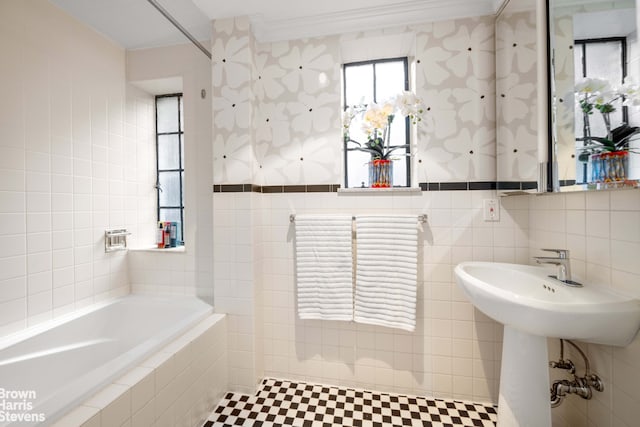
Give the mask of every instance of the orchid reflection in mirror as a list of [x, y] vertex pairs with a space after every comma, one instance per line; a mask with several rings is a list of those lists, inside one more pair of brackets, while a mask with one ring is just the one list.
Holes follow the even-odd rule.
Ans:
[[[629, 142], [631, 138], [640, 132], [640, 127], [631, 127], [626, 122], [613, 129], [611, 127], [611, 113], [616, 111], [615, 102], [621, 100], [623, 106], [640, 106], [640, 87], [632, 82], [628, 81], [618, 88], [613, 88], [607, 80], [596, 78], [586, 78], [579, 82], [575, 88], [576, 98], [584, 119], [584, 137], [575, 138], [579, 141], [584, 141], [584, 146], [580, 148], [579, 160], [587, 161], [590, 155], [595, 153], [625, 151], [629, 151]], [[591, 135], [591, 125], [590, 118], [596, 110], [600, 112], [606, 129], [606, 135], [602, 137]]]
[[[576, 100], [583, 117], [583, 137], [577, 137], [575, 141], [582, 142], [582, 146], [577, 147], [578, 160], [587, 164], [588, 172], [587, 183], [624, 183], [629, 177], [629, 153], [640, 154], [637, 149], [633, 149], [630, 143], [640, 131], [640, 127], [630, 126], [626, 123], [622, 123], [618, 126], [612, 129], [612, 123], [611, 114], [617, 111], [617, 107], [640, 107], [640, 87], [628, 79], [619, 88], [613, 88], [606, 79], [592, 78], [587, 78], [580, 81], [575, 88]], [[596, 111], [600, 113], [606, 134], [602, 136], [592, 136], [592, 124], [591, 119]]]

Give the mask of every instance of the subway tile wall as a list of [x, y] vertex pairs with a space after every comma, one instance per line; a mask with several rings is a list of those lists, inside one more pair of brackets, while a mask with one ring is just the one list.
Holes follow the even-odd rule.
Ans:
[[215, 284], [214, 291], [215, 310], [227, 314], [229, 359], [229, 383], [232, 390], [248, 393], [254, 393], [257, 382], [265, 375], [263, 352], [264, 307], [262, 302], [264, 293], [262, 276], [267, 268], [262, 261], [268, 258], [262, 243], [262, 194], [250, 193], [216, 193], [213, 203], [214, 247], [213, 267]]
[[[640, 254], [640, 195], [637, 190], [618, 190], [601, 192], [554, 194], [529, 198], [530, 238], [531, 256], [540, 255], [540, 248], [565, 248], [570, 250], [572, 273], [578, 280], [611, 288], [640, 298], [640, 264], [637, 259]], [[591, 369], [601, 376], [605, 385], [604, 392], [594, 392], [592, 400], [586, 401], [576, 396], [569, 396], [559, 408], [553, 410], [554, 425], [569, 427], [590, 426], [606, 426], [627, 427], [636, 426], [640, 416], [640, 393], [636, 385], [640, 379], [640, 338], [636, 338], [630, 345], [625, 348], [581, 343], [577, 343], [586, 351], [591, 363]], [[584, 366], [580, 356], [569, 349], [569, 358], [577, 364], [579, 376], [584, 372]], [[558, 359], [559, 347], [557, 340], [549, 340], [550, 359]], [[562, 373], [552, 371], [552, 380], [563, 378]]]
[[143, 250], [130, 250], [128, 254], [129, 270], [129, 277], [132, 293], [138, 293], [160, 295], [197, 295], [196, 280], [196, 260], [192, 253], [178, 252], [174, 250], [159, 250], [155, 251]]
[[0, 151], [0, 233], [3, 243], [0, 253], [0, 336], [105, 298], [129, 293], [125, 252], [104, 254], [103, 235], [106, 228], [126, 227], [134, 233], [131, 240], [153, 238], [152, 217], [154, 201], [151, 197], [154, 150], [152, 134], [153, 106], [150, 96], [126, 87], [124, 50], [85, 27], [46, 1], [3, 1], [0, 5], [0, 50], [3, 56], [2, 75], [0, 79]]
[[[130, 251], [128, 256], [129, 262], [129, 275], [132, 291], [138, 293], [195, 295], [209, 303], [213, 303], [213, 272], [212, 268], [213, 246], [211, 188], [212, 167], [211, 120], [211, 96], [201, 97], [201, 90], [211, 87], [211, 67], [209, 59], [190, 44], [167, 47], [132, 50], [126, 52], [126, 73], [128, 81], [136, 82], [177, 77], [181, 79], [184, 107], [184, 159], [185, 167], [184, 182], [184, 251]], [[133, 248], [151, 248], [155, 246], [155, 233], [150, 239], [134, 241]], [[156, 220], [155, 199], [146, 203], [151, 209], [147, 224], [154, 225]], [[155, 152], [150, 155], [151, 161], [155, 162]]]
[[[229, 314], [230, 387], [240, 390], [252, 389], [257, 378], [240, 367], [256, 365], [262, 357], [265, 375], [374, 389], [489, 402], [497, 402], [502, 327], [475, 310], [457, 288], [453, 274], [454, 265], [465, 260], [482, 260], [529, 263], [527, 198], [503, 198], [501, 221], [494, 223], [482, 221], [482, 199], [498, 197], [494, 191], [443, 192], [384, 195], [321, 193], [264, 195], [249, 193], [214, 193], [214, 231], [216, 238], [214, 261], [216, 284], [216, 308]], [[294, 253], [294, 226], [288, 221], [291, 213], [370, 213], [428, 214], [429, 219], [420, 233], [418, 300], [418, 326], [414, 333], [353, 323], [299, 320], [296, 313]], [[259, 249], [262, 259], [251, 259], [251, 245]], [[256, 231], [254, 235], [248, 227], [252, 222]], [[263, 325], [262, 331], [254, 327], [255, 322]], [[261, 343], [261, 352], [252, 350]], [[262, 269], [257, 277], [252, 269]]]

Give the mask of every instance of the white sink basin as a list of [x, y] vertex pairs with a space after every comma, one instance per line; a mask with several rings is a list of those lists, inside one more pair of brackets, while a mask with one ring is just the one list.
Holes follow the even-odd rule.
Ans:
[[607, 345], [625, 346], [631, 342], [640, 327], [640, 301], [621, 295], [610, 290], [585, 284], [582, 288], [570, 287], [555, 279], [548, 277], [549, 270], [541, 267], [512, 264], [484, 262], [465, 262], [456, 266], [455, 273], [458, 284], [476, 307], [485, 314], [499, 322], [513, 327], [521, 331], [540, 336], [571, 339]]
[[555, 279], [548, 277], [549, 271], [542, 267], [486, 262], [464, 262], [455, 267], [456, 280], [474, 306], [493, 319], [504, 324], [504, 336], [498, 407], [498, 427], [551, 427], [551, 417], [547, 345], [547, 337], [567, 338], [602, 344], [623, 346], [630, 343], [640, 327], [640, 301], [608, 290], [586, 284], [580, 288], [570, 287]]

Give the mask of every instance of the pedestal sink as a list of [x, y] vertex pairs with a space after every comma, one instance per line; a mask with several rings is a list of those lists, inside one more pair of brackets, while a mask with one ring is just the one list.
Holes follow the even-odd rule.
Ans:
[[640, 327], [640, 301], [603, 288], [586, 284], [580, 288], [570, 287], [555, 279], [548, 277], [549, 271], [543, 267], [487, 262], [464, 262], [455, 267], [455, 274], [457, 282], [474, 306], [490, 317], [504, 325], [503, 349], [498, 409], [498, 426], [503, 427], [530, 426], [535, 427], [551, 427], [547, 343], [547, 337], [565, 338], [606, 345], [625, 346], [631, 342]]

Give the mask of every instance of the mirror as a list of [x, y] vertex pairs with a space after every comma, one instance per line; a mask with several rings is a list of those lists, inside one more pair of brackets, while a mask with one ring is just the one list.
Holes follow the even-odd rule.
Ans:
[[640, 83], [640, 43], [638, 39], [636, 5], [634, 0], [606, 1], [549, 0], [550, 93], [549, 106], [552, 118], [550, 129], [551, 150], [549, 160], [553, 166], [553, 191], [597, 189], [637, 186], [640, 179], [640, 127], [640, 107], [630, 104], [640, 104], [637, 84]]
[[539, 118], [537, 57], [538, 53], [538, 42], [536, 0], [510, 0], [503, 5], [496, 19], [496, 110], [497, 142], [497, 171], [498, 189], [511, 191], [524, 190], [536, 191], [538, 175], [538, 138]]

